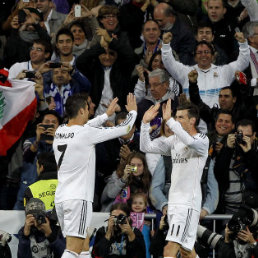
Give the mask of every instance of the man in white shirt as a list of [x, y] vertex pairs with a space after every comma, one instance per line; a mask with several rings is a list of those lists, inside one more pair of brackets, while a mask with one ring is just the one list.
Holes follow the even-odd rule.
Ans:
[[68, 98], [66, 105], [66, 112], [69, 120], [67, 125], [63, 125], [58, 128], [56, 132], [53, 147], [58, 168], [58, 185], [55, 197], [55, 201], [56, 209], [60, 225], [63, 233], [66, 238], [66, 249], [62, 258], [88, 257], [89, 244], [86, 235], [86, 230], [90, 223], [92, 215], [92, 206], [95, 182], [95, 144], [127, 134], [133, 126], [137, 115], [137, 107], [135, 98], [131, 93], [127, 97], [127, 103], [126, 108], [129, 113], [125, 121], [117, 127], [100, 127], [115, 111], [118, 99], [114, 99], [109, 106], [106, 113], [93, 119], [88, 122], [89, 111], [86, 96], [76, 94]]
[[14, 64], [10, 67], [8, 79], [22, 79], [27, 78], [25, 72], [28, 71], [37, 71], [44, 62], [50, 58], [52, 52], [52, 48], [50, 43], [44, 40], [38, 39], [39, 40], [34, 40], [34, 42], [31, 48], [30, 49], [30, 60], [25, 62], [21, 62], [21, 63], [18, 62]]
[[145, 152], [159, 153], [167, 156], [171, 155], [173, 167], [171, 177], [171, 186], [169, 191], [168, 204], [168, 211], [167, 211], [169, 226], [167, 237], [168, 244], [164, 247], [164, 258], [175, 258], [180, 248], [181, 248], [190, 255], [194, 245], [200, 213], [202, 196], [200, 182], [203, 170], [208, 154], [209, 139], [203, 134], [198, 133], [196, 127], [198, 124], [199, 116], [197, 107], [189, 103], [181, 106], [178, 106], [175, 119], [171, 117], [171, 100], [168, 100], [166, 106], [163, 105], [163, 119], [166, 120], [166, 124], [174, 134], [167, 138], [162, 137], [151, 140], [149, 135], [150, 121], [157, 115], [160, 104], [159, 103], [149, 109], [145, 114], [142, 121], [140, 140], [140, 149]]
[[248, 67], [250, 53], [248, 45], [244, 37], [243, 33], [239, 32], [235, 34], [235, 36], [239, 43], [239, 55], [237, 60], [226, 65], [218, 66], [212, 64], [214, 56], [214, 49], [212, 45], [205, 41], [198, 42], [195, 49], [195, 60], [197, 64], [192, 66], [187, 66], [175, 60], [172, 54], [172, 50], [169, 44], [172, 38], [172, 34], [170, 32], [163, 34], [162, 55], [162, 60], [165, 67], [172, 77], [180, 83], [183, 87], [183, 91], [188, 95], [189, 88], [188, 73], [195, 69], [198, 73], [198, 84], [200, 92], [200, 95], [204, 103], [205, 103], [211, 107], [218, 103], [218, 98], [219, 92], [223, 87], [231, 85], [235, 78], [235, 71], [242, 71]]

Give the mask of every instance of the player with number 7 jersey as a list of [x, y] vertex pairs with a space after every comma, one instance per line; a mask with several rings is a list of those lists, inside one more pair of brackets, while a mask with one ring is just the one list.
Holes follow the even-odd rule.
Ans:
[[[60, 225], [65, 236], [80, 238], [86, 238], [86, 229], [90, 222], [92, 213], [92, 204], [94, 195], [95, 177], [95, 144], [122, 136], [128, 133], [133, 126], [137, 115], [137, 108], [135, 96], [130, 93], [127, 97], [127, 103], [126, 107], [129, 112], [125, 121], [117, 127], [100, 127], [115, 111], [118, 99], [116, 97], [110, 104], [105, 114], [99, 116], [87, 122], [89, 112], [85, 96], [77, 94], [69, 97], [66, 103], [66, 112], [69, 119], [68, 124], [60, 125], [56, 131], [54, 139], [53, 146], [55, 157], [58, 167], [58, 186], [56, 191], [55, 200], [56, 209]], [[80, 254], [80, 250], [75, 249], [70, 251]], [[64, 257], [71, 257], [69, 256], [61, 256]]]

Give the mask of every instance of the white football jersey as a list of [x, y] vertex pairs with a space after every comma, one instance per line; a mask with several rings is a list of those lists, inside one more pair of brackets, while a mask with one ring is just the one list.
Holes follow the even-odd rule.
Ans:
[[95, 179], [95, 144], [112, 139], [127, 134], [133, 126], [137, 115], [137, 111], [131, 111], [124, 122], [118, 126], [114, 127], [100, 127], [108, 118], [106, 113], [91, 120], [84, 125], [75, 125], [71, 126], [63, 125], [59, 126], [55, 134], [53, 146], [55, 157], [58, 167], [58, 185], [55, 196], [55, 202], [58, 203], [68, 200], [75, 199], [80, 199], [93, 202]]
[[170, 154], [172, 161], [171, 186], [169, 192], [168, 205], [186, 205], [200, 211], [202, 198], [200, 182], [208, 154], [209, 141], [206, 135], [198, 133], [193, 136], [189, 135], [182, 127], [180, 123], [171, 118], [167, 123], [169, 127], [175, 134], [167, 138], [163, 137], [158, 138], [151, 141], [149, 134], [150, 125], [142, 123], [140, 139], [140, 149], [145, 152], [158, 153], [169, 156]]

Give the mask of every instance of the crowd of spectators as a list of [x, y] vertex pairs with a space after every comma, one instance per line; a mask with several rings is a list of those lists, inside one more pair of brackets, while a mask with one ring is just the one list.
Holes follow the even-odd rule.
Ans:
[[[65, 105], [67, 98], [76, 93], [86, 95], [90, 118], [103, 114], [113, 98], [118, 97], [116, 112], [104, 126], [112, 126], [122, 124], [127, 114], [125, 107], [127, 94], [132, 91], [136, 97], [138, 112], [136, 123], [132, 130], [125, 136], [96, 145], [96, 179], [94, 203], [94, 211], [111, 212], [111, 216], [122, 214], [130, 217], [128, 209], [136, 193], [143, 193], [145, 197], [139, 202], [141, 213], [155, 212], [161, 221], [150, 243], [141, 248], [143, 240], [141, 235], [142, 225], [150, 225], [138, 216], [141, 226], [123, 231], [126, 235], [124, 246], [112, 238], [114, 222], [109, 218], [108, 227], [98, 230], [93, 253], [97, 257], [142, 257], [146, 247], [146, 257], [149, 257], [148, 247], [155, 257], [163, 257], [154, 246], [165, 243], [164, 234], [168, 196], [173, 168], [170, 157], [140, 151], [139, 138], [142, 119], [145, 113], [152, 105], [161, 104], [156, 117], [151, 122], [150, 138], [167, 137], [173, 134], [162, 119], [162, 104], [172, 99], [172, 111], [174, 116], [179, 103], [190, 102], [198, 106], [200, 116], [199, 131], [209, 136], [209, 152], [201, 182], [203, 199], [200, 221], [206, 216], [214, 213], [225, 214], [235, 214], [251, 195], [256, 199], [250, 207], [258, 210], [258, 147], [256, 135], [258, 131], [258, 5], [257, 0], [82, 0], [75, 1], [67, 0], [0, 1], [0, 54], [1, 66], [9, 69], [8, 80], [27, 80], [35, 82], [35, 92], [38, 105], [33, 121], [29, 122], [23, 135], [8, 151], [6, 156], [0, 156], [0, 210], [16, 209], [23, 210], [31, 198], [41, 198], [47, 211], [53, 208], [53, 184], [56, 188], [57, 167], [51, 163], [53, 152], [52, 146], [55, 129], [66, 120]], [[29, 257], [24, 250], [29, 247], [30, 226], [35, 224], [32, 214], [26, 212], [25, 228], [19, 232], [22, 249], [18, 257]], [[58, 232], [53, 239], [36, 224], [45, 244], [50, 242], [51, 249], [45, 248], [45, 253], [54, 252], [54, 257], [61, 257], [62, 249], [55, 249], [56, 241], [64, 241]], [[47, 219], [47, 229], [57, 230]], [[39, 191], [49, 194], [42, 197]], [[128, 207], [117, 205], [127, 203]]]

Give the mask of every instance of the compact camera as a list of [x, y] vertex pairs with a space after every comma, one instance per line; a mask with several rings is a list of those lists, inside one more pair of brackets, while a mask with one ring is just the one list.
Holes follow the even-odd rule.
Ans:
[[137, 172], [137, 166], [130, 166], [130, 172], [133, 172], [131, 173], [136, 172]]
[[238, 131], [236, 135], [236, 142], [238, 145], [241, 144], [245, 144], [245, 141], [243, 139], [243, 133], [240, 131]]

